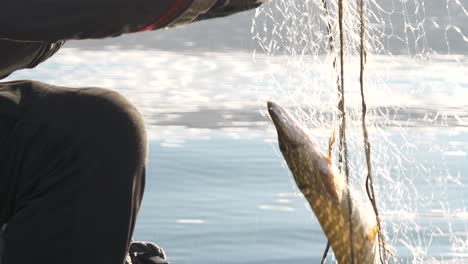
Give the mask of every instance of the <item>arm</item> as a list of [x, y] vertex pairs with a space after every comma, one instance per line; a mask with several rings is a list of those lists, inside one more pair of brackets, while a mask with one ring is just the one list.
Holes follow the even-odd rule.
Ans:
[[0, 80], [19, 69], [32, 68], [44, 61], [55, 53], [67, 39], [74, 39], [95, 38], [115, 36], [128, 32], [137, 31], [151, 25], [156, 27], [155, 21], [162, 24], [180, 14], [182, 10], [187, 9], [187, 5], [196, 2], [191, 0], [4, 0], [0, 6]]
[[34, 67], [54, 54], [63, 44], [65, 40], [72, 39], [101, 38], [118, 36], [122, 34], [176, 26], [210, 18], [219, 17], [254, 8], [261, 4], [265, 0], [4, 0], [0, 6], [0, 80], [17, 70]]
[[56, 52], [57, 52], [64, 42], [60, 41], [55, 43], [41, 42], [29, 42], [0, 39], [0, 80], [7, 77], [16, 70], [28, 68], [33, 68], [50, 57]]
[[208, 18], [223, 16], [257, 7], [264, 0], [5, 0], [0, 9], [0, 39], [27, 41], [56, 42], [62, 40], [113, 37], [128, 33], [151, 30], [169, 26], [174, 26]]

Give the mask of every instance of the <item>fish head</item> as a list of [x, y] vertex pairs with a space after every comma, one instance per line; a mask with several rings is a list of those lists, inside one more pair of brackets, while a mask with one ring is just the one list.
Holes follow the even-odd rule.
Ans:
[[294, 155], [294, 152], [298, 152], [301, 147], [306, 147], [308, 142], [307, 142], [307, 134], [305, 130], [298, 120], [293, 116], [285, 109], [279, 105], [274, 102], [269, 101], [268, 104], [268, 110], [271, 118], [276, 128], [278, 135], [278, 141], [280, 149], [283, 154], [290, 155]]
[[313, 194], [322, 196], [323, 199], [332, 200], [341, 200], [344, 185], [344, 181], [330, 157], [321, 152], [316, 142], [311, 135], [309, 130], [302, 125], [297, 119], [281, 106], [274, 102], [268, 102], [268, 108], [269, 114], [277, 130], [279, 147], [282, 154], [292, 173], [298, 187], [303, 192], [309, 192]]

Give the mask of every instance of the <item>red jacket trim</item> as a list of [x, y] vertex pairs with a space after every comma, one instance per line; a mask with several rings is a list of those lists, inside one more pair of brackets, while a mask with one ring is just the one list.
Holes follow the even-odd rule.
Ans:
[[185, 2], [185, 0], [177, 0], [171, 7], [151, 24], [137, 31], [138, 32], [143, 32], [152, 30], [158, 27], [159, 24], [163, 21], [169, 18], [174, 15], [177, 11], [179, 11], [184, 4]]

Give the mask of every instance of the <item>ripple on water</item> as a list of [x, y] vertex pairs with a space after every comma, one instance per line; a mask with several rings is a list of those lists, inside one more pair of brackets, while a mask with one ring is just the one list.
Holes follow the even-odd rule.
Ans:
[[176, 219], [176, 223], [181, 224], [202, 224], [206, 223], [206, 221], [201, 219]]
[[264, 210], [277, 211], [282, 212], [290, 212], [295, 211], [295, 209], [291, 207], [284, 206], [272, 205], [261, 205], [257, 207], [261, 210]]

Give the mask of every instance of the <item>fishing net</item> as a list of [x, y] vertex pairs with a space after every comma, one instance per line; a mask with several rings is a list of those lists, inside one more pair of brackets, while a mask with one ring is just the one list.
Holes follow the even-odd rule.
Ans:
[[[463, 161], [468, 149], [466, 142], [468, 118], [466, 99], [468, 95], [468, 61], [465, 55], [468, 51], [468, 3], [455, 0], [372, 0], [364, 2], [364, 48], [367, 56], [364, 79], [367, 115], [376, 198], [387, 243], [394, 251], [397, 258], [389, 261], [396, 263], [465, 263], [468, 255], [468, 214], [463, 194], [466, 168]], [[340, 71], [340, 48], [344, 56], [344, 94], [347, 119], [346, 129], [349, 155], [350, 182], [361, 195], [362, 203], [370, 205], [365, 190], [366, 167], [361, 123], [360, 66], [360, 14], [359, 1], [343, 1], [343, 47], [338, 41], [340, 37], [338, 0], [275, 0], [259, 9], [253, 21], [252, 33], [258, 44], [254, 60], [265, 60], [268, 68], [256, 92], [260, 103], [273, 99], [293, 111], [301, 122], [308, 126], [325, 151], [332, 130], [339, 127], [339, 117], [337, 83]]]

